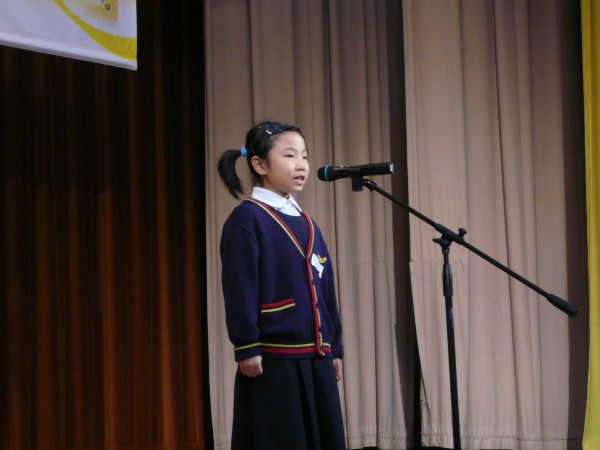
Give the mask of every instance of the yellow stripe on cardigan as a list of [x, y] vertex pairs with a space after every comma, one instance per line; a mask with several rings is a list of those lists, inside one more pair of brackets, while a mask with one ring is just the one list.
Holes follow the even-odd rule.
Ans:
[[[313, 343], [299, 344], [272, 344], [259, 342], [257, 343], [251, 344], [244, 346], [233, 348], [237, 351], [255, 347], [258, 346], [272, 347], [279, 348], [296, 348], [313, 347], [317, 344]], [[331, 348], [331, 344], [325, 342], [321, 345]]]
[[261, 314], [266, 313], [276, 312], [292, 307], [296, 306], [296, 304], [295, 302], [282, 306], [273, 308], [263, 309], [261, 310]]
[[255, 343], [239, 347], [235, 347], [234, 350], [236, 351], [240, 350], [244, 350], [246, 349], [255, 347], [260, 346], [263, 344], [259, 342], [257, 343]]

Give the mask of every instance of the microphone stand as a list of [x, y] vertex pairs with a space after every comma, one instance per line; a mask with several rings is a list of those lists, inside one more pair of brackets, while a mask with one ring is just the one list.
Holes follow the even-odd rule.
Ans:
[[555, 307], [572, 317], [579, 313], [575, 307], [559, 297], [547, 292], [486, 254], [470, 244], [463, 239], [467, 232], [465, 228], [460, 228], [458, 233], [453, 232], [441, 224], [435, 222], [418, 211], [407, 205], [392, 195], [377, 186], [377, 184], [368, 179], [364, 179], [361, 175], [352, 176], [352, 191], [362, 191], [365, 186], [371, 191], [375, 191], [382, 195], [428, 224], [441, 233], [441, 237], [433, 240], [436, 244], [440, 245], [443, 256], [443, 289], [445, 300], [448, 349], [453, 435], [454, 449], [461, 450], [461, 442], [458, 397], [458, 392], [454, 327], [454, 315], [452, 299], [453, 295], [452, 272], [449, 260], [450, 245], [456, 243], [466, 248], [544, 297]]

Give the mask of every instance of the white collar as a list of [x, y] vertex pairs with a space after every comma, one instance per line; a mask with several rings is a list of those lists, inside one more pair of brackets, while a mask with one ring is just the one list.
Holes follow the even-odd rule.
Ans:
[[252, 198], [260, 201], [272, 207], [278, 211], [290, 215], [297, 216], [301, 215], [301, 209], [297, 202], [291, 195], [287, 198], [265, 188], [259, 187], [254, 187], [252, 193]]

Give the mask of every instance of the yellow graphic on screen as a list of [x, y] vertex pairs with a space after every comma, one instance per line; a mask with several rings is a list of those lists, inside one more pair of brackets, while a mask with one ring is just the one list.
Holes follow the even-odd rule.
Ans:
[[127, 10], [131, 10], [135, 15], [135, 0], [55, 0], [56, 4], [62, 9], [64, 13], [90, 36], [95, 41], [111, 53], [128, 60], [136, 60], [137, 54], [137, 37], [126, 36], [129, 30], [123, 28], [119, 22], [121, 14]]
[[92, 14], [96, 17], [99, 17], [114, 21], [118, 20], [118, 0], [101, 0], [97, 1], [88, 1], [82, 3], [87, 3], [87, 7], [91, 14]]

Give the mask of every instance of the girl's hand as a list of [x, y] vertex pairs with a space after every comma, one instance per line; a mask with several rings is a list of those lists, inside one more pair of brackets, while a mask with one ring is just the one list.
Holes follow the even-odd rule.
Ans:
[[336, 375], [336, 380], [339, 381], [341, 380], [343, 371], [342, 368], [342, 360], [339, 358], [335, 358], [333, 361], [334, 366]]
[[248, 377], [257, 377], [263, 373], [262, 364], [262, 356], [260, 355], [246, 359], [239, 362], [239, 368], [242, 374]]

